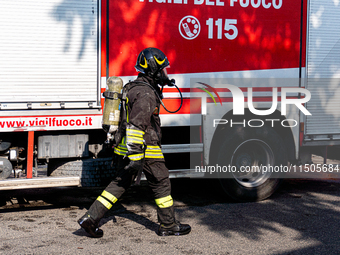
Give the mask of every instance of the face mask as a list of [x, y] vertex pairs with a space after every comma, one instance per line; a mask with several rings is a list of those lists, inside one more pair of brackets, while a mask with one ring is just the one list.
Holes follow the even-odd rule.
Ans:
[[166, 68], [162, 69], [159, 73], [158, 80], [159, 84], [163, 86], [169, 84], [170, 82], [169, 78], [167, 74]]

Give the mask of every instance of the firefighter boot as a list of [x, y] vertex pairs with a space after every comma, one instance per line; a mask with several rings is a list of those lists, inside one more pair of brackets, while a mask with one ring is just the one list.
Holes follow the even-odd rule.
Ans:
[[191, 230], [191, 229], [190, 225], [186, 224], [181, 224], [180, 222], [176, 221], [175, 223], [168, 225], [161, 224], [159, 227], [157, 234], [160, 236], [165, 236], [174, 235], [176, 236], [189, 234]]
[[96, 222], [87, 212], [85, 215], [78, 220], [79, 225], [88, 233], [93, 237], [95, 238], [99, 238], [103, 236], [103, 232], [102, 230], [98, 228], [98, 222]]
[[170, 194], [168, 196], [156, 199], [155, 200], [158, 207], [157, 210], [158, 222], [160, 222], [161, 223], [157, 232], [158, 236], [163, 236], [176, 235], [176, 236], [189, 234], [191, 230], [191, 229], [190, 225], [186, 224], [182, 224], [176, 220], [174, 211], [173, 200]]

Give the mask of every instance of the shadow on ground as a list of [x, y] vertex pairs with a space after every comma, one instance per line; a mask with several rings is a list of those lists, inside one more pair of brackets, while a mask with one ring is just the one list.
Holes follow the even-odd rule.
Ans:
[[[338, 227], [340, 219], [340, 182], [336, 180], [286, 180], [281, 187], [271, 198], [264, 201], [252, 203], [240, 203], [232, 202], [216, 189], [216, 183], [212, 180], [202, 180], [182, 179], [180, 180], [172, 180], [173, 192], [177, 214], [179, 219], [194, 217], [211, 231], [229, 238], [236, 234], [253, 241], [260, 241], [268, 237], [268, 232], [274, 235], [287, 235], [282, 229], [293, 230], [297, 237], [296, 242], [303, 242], [311, 239], [317, 245], [299, 250], [294, 250], [289, 254], [340, 254], [340, 232]], [[0, 214], [19, 210], [42, 210], [46, 208], [88, 208], [103, 189], [55, 188], [56, 189], [27, 190], [7, 192], [1, 192], [2, 201], [6, 201], [6, 206], [1, 207]], [[146, 212], [129, 210], [130, 205], [139, 205], [154, 206], [152, 195], [148, 187], [143, 185], [138, 187], [132, 187], [102, 220], [101, 225], [111, 220], [115, 221], [117, 215], [136, 222], [151, 230], [156, 231], [157, 223], [150, 221]], [[75, 234], [83, 235], [83, 231]], [[17, 204], [11, 205], [14, 200]]]

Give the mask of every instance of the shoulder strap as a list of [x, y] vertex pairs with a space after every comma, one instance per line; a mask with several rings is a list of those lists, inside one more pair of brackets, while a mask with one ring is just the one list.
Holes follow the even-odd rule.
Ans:
[[125, 86], [124, 86], [121, 94], [120, 113], [120, 121], [118, 129], [115, 134], [114, 137], [114, 147], [118, 146], [119, 144], [122, 140], [125, 135], [127, 123], [127, 96], [128, 88]]

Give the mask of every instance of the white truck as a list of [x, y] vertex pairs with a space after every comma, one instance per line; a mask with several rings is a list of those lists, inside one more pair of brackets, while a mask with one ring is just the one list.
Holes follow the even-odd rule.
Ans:
[[[138, 52], [147, 47], [158, 47], [168, 56], [171, 66], [168, 70], [169, 76], [175, 79], [183, 95], [183, 107], [175, 114], [169, 114], [162, 108], [163, 148], [171, 177], [210, 177], [205, 167], [221, 164], [238, 168], [256, 165], [287, 165], [310, 163], [310, 146], [340, 145], [339, 89], [340, 65], [340, 2], [336, 0], [130, 0], [123, 1], [103, 0], [20, 0], [16, 1], [4, 0], [0, 10], [0, 179], [0, 190], [74, 185], [91, 186], [105, 185], [114, 174], [110, 153], [103, 144], [107, 137], [102, 128], [103, 93], [109, 76], [120, 76], [125, 83], [137, 77], [134, 67]], [[225, 191], [235, 199], [246, 201], [264, 199], [274, 192], [280, 181], [270, 173], [233, 174], [227, 178], [220, 178], [220, 183]], [[165, 87], [163, 100], [170, 110], [177, 109], [181, 101], [176, 89]], [[47, 164], [48, 168], [40, 168], [40, 164]]]

